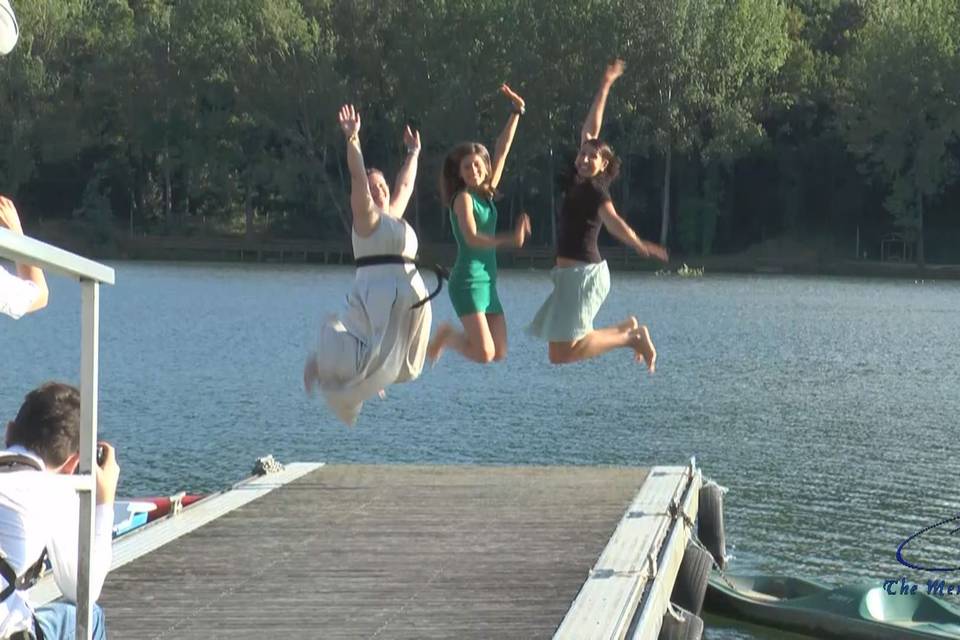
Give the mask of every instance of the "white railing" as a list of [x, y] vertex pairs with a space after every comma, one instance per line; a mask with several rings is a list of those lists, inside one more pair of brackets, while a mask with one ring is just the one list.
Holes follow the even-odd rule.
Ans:
[[72, 479], [80, 499], [79, 553], [78, 558], [76, 636], [88, 640], [92, 637], [92, 602], [90, 596], [90, 581], [91, 551], [93, 547], [96, 486], [92, 471], [96, 463], [99, 342], [99, 287], [101, 283], [113, 285], [115, 281], [114, 269], [44, 243], [0, 228], [0, 258], [28, 264], [75, 279], [80, 283], [82, 296], [81, 305], [81, 422], [79, 474]]

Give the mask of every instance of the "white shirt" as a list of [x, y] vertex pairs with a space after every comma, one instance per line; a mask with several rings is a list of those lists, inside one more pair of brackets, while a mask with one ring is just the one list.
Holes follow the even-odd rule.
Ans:
[[[45, 546], [48, 551], [55, 580], [67, 600], [75, 601], [77, 590], [79, 499], [74, 489], [67, 484], [63, 475], [28, 469], [0, 473], [0, 547], [19, 576], [38, 560]], [[91, 599], [98, 598], [111, 563], [111, 532], [114, 512], [110, 505], [97, 505], [95, 512], [95, 538], [91, 564]], [[33, 630], [33, 610], [20, 591], [16, 591], [0, 605], [0, 637], [22, 630]], [[39, 457], [18, 445], [0, 454], [16, 453], [29, 456], [44, 465]], [[7, 586], [0, 577], [0, 585]]]
[[0, 0], [0, 55], [5, 55], [11, 52], [18, 40], [19, 34], [19, 28], [12, 8], [8, 0]]
[[[0, 266], [0, 313], [7, 315], [15, 319], [22, 317], [33, 305], [39, 297], [41, 292], [39, 287], [33, 282], [19, 277]], [[2, 15], [2, 6], [0, 6], [0, 15]], [[4, 0], [0, 0], [1, 5]]]

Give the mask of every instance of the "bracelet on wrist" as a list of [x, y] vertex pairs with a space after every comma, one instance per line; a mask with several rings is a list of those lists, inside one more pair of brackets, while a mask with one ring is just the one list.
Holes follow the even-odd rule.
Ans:
[[347, 143], [352, 143], [354, 142], [359, 143], [359, 137], [357, 133], [354, 133], [347, 137]]
[[525, 106], [521, 106], [521, 107], [513, 109], [513, 113], [519, 116], [521, 116], [525, 115]]
[[415, 155], [419, 153], [419, 149], [414, 147], [408, 147], [407, 150], [407, 156], [411, 156]]

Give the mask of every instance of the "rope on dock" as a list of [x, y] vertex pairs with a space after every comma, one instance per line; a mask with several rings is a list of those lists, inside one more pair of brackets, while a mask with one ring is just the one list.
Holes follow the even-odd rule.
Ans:
[[258, 458], [255, 463], [252, 471], [252, 475], [261, 476], [279, 472], [284, 469], [284, 465], [277, 461], [271, 454], [267, 456]]

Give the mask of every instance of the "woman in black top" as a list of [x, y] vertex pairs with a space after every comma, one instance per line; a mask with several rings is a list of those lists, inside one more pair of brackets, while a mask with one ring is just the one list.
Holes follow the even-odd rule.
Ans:
[[549, 342], [549, 360], [555, 364], [570, 363], [592, 358], [617, 348], [632, 348], [637, 360], [644, 360], [650, 372], [655, 371], [656, 351], [648, 329], [631, 316], [619, 324], [599, 329], [593, 329], [593, 321], [609, 290], [610, 280], [607, 264], [599, 254], [597, 240], [601, 224], [616, 238], [642, 256], [667, 261], [667, 251], [658, 244], [642, 240], [616, 212], [609, 193], [609, 186], [618, 175], [620, 162], [610, 147], [599, 139], [605, 105], [611, 86], [623, 73], [623, 61], [617, 60], [606, 68], [603, 79], [582, 129], [580, 150], [575, 162], [575, 171], [566, 189], [559, 218], [556, 264], [551, 273], [554, 289], [531, 323], [528, 332]]

